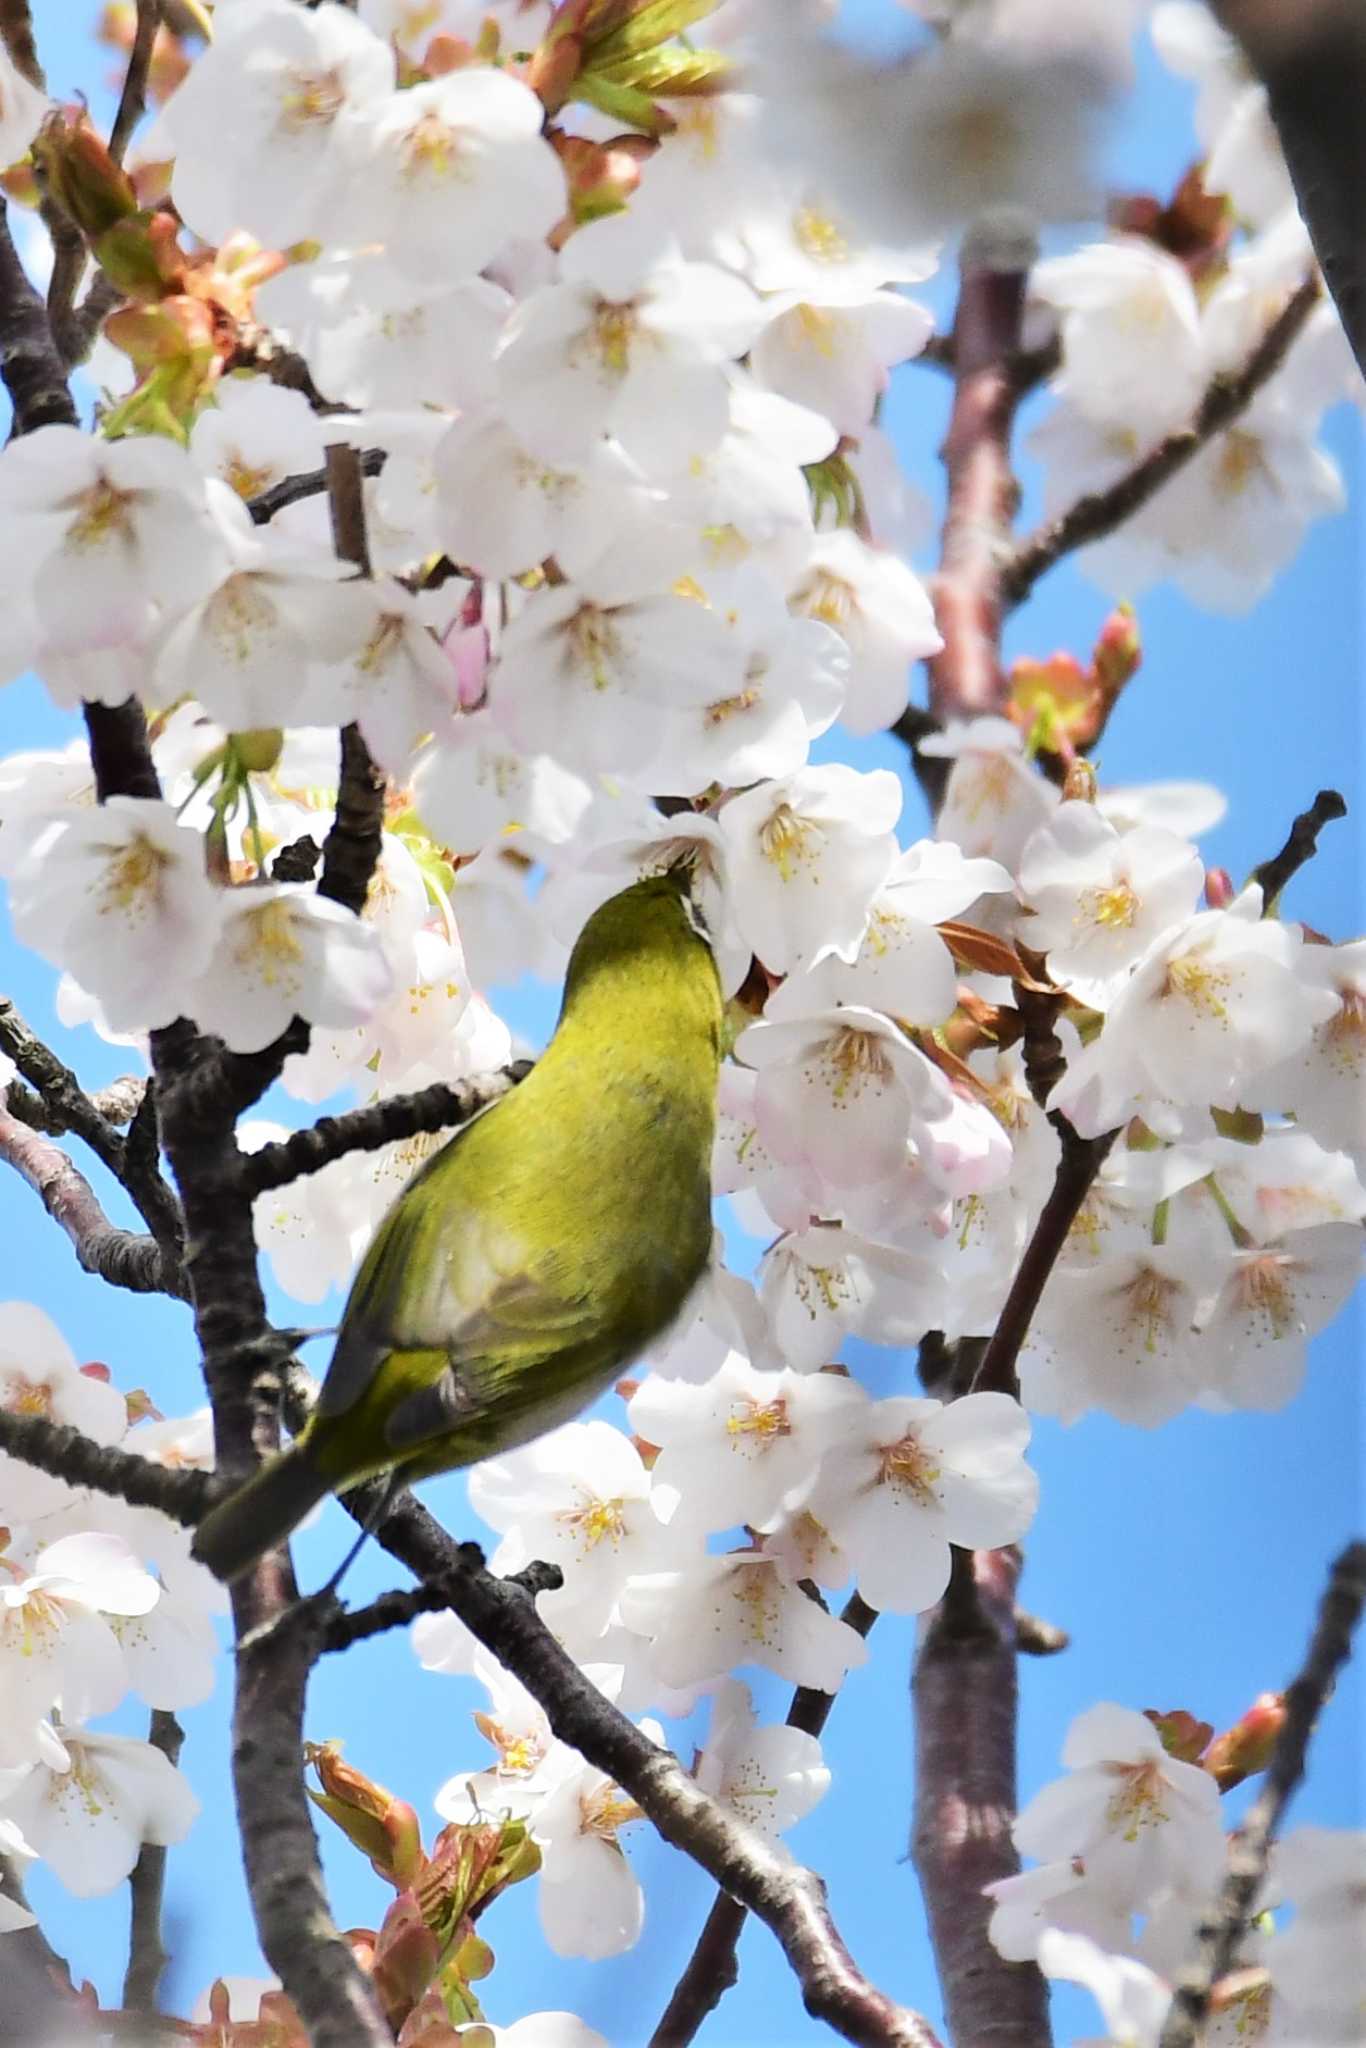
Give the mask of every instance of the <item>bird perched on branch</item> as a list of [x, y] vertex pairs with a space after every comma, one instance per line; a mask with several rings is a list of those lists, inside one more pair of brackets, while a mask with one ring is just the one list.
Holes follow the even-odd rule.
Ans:
[[608, 901], [587, 921], [570, 958], [557, 1032], [527, 1080], [461, 1129], [417, 1174], [383, 1219], [355, 1278], [317, 1409], [296, 1441], [206, 1516], [194, 1537], [194, 1555], [223, 1579], [237, 1577], [283, 1539], [324, 1495], [388, 1471], [402, 1484], [505, 1451], [571, 1419], [673, 1320], [706, 1265], [711, 1239], [710, 1169], [723, 1009], [714, 958], [693, 920], [682, 878], [666, 875], [639, 882]]

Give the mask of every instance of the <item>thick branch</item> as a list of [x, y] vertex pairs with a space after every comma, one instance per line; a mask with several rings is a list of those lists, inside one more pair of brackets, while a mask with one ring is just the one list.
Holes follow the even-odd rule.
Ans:
[[1262, 887], [1265, 912], [1271, 914], [1289, 881], [1315, 855], [1319, 833], [1327, 823], [1345, 818], [1348, 808], [1342, 796], [1335, 790], [1320, 790], [1310, 808], [1295, 817], [1285, 843], [1276, 855], [1254, 868], [1251, 879]]
[[65, 365], [54, 339], [45, 302], [25, 273], [9, 231], [5, 201], [0, 197], [0, 374], [12, 402], [15, 435], [22, 435], [48, 424], [77, 425], [78, 416], [67, 385]]
[[[158, 1986], [170, 1957], [163, 1944], [161, 1919], [167, 1848], [144, 1842], [130, 1877], [130, 1952], [123, 1988], [123, 2004], [126, 2011], [151, 2015], [158, 2011]], [[178, 1761], [185, 1735], [174, 1714], [158, 1708], [151, 1713], [148, 1740], [174, 1766]]]
[[960, 2048], [1046, 2048], [1050, 2038], [1047, 1985], [1036, 1965], [1005, 1962], [987, 1939], [990, 1906], [982, 1887], [1020, 1870], [1010, 1832], [1017, 1805], [1015, 1746], [1018, 1677], [1013, 1602], [1020, 1565], [1017, 1550], [957, 1554], [956, 1568], [973, 1574], [975, 1627], [967, 1631], [948, 1599], [926, 1622], [914, 1672], [916, 1803], [911, 1850], [925, 1901], [950, 2038]]
[[1270, 107], [1303, 217], [1359, 366], [1366, 375], [1366, 250], [1362, 246], [1361, 197], [1366, 188], [1366, 130], [1360, 115], [1366, 100], [1366, 11], [1354, 0], [1230, 0], [1213, 0], [1214, 12], [1241, 43], [1249, 63], [1267, 87]]
[[194, 1528], [214, 1499], [214, 1480], [210, 1474], [188, 1469], [174, 1469], [120, 1448], [98, 1444], [78, 1430], [40, 1416], [20, 1415], [0, 1406], [0, 1450], [78, 1488], [88, 1488], [123, 1500], [134, 1506], [154, 1508], [182, 1526]]
[[[321, 1615], [299, 1603], [287, 1551], [274, 1551], [232, 1587], [237, 1652], [233, 1748], [234, 1785], [248, 1884], [262, 1946], [303, 2018], [315, 2048], [389, 2048], [389, 2036], [369, 1986], [329, 1915], [303, 1777], [302, 1732], [307, 1678], [320, 1648]], [[201, 1064], [219, 1056], [183, 1021], [151, 1035], [164, 1145], [182, 1194], [187, 1228], [187, 1263], [214, 1422], [218, 1466], [229, 1476], [249, 1472], [278, 1445], [280, 1345], [269, 1332], [258, 1273], [249, 1195], [242, 1186], [232, 1104], [220, 1093], [191, 1085]], [[291, 1612], [288, 1629], [269, 1625]]]
[[120, 97], [109, 139], [109, 153], [115, 164], [122, 164], [130, 140], [145, 111], [147, 83], [155, 40], [161, 17], [160, 0], [136, 0], [136, 26]]
[[1283, 363], [1321, 294], [1317, 275], [1304, 279], [1258, 342], [1240, 371], [1214, 377], [1189, 423], [1165, 437], [1143, 459], [1108, 487], [1085, 495], [1022, 542], [1002, 567], [1000, 588], [1004, 605], [1012, 608], [1025, 599], [1041, 576], [1065, 555], [1114, 531], [1144, 506], [1217, 435], [1233, 424]]
[[1004, 269], [969, 240], [962, 255], [962, 279], [953, 332], [954, 400], [942, 457], [946, 471], [948, 498], [934, 592], [937, 623], [946, 644], [929, 662], [930, 712], [939, 723], [1000, 711], [1007, 695], [999, 648], [1001, 612], [1000, 569], [1018, 502], [1018, 486], [1012, 471], [1010, 440], [1020, 393], [1013, 367], [1020, 348], [1027, 265]]
[[182, 1269], [154, 1237], [132, 1233], [110, 1224], [89, 1183], [62, 1149], [6, 1112], [0, 1110], [0, 1155], [29, 1183], [72, 1244], [82, 1268], [116, 1286], [138, 1293], [160, 1292], [188, 1300], [188, 1288]]
[[[723, 1888], [717, 1895], [697, 1943], [650, 2041], [649, 2048], [685, 2048], [738, 1977], [736, 1950], [748, 1909]], [[786, 1718], [787, 1725], [819, 1736], [837, 1697], [812, 1687], [797, 1688]], [[878, 1614], [854, 1592], [840, 1617], [865, 1638]]]
[[[672, 1754], [659, 1748], [597, 1691], [547, 1630], [527, 1595], [465, 1562], [461, 1548], [415, 1501], [401, 1498], [377, 1527], [378, 1541], [424, 1579], [446, 1585], [452, 1611], [544, 1707], [553, 1731], [624, 1789], [670, 1843], [686, 1852], [775, 1932], [797, 1977], [807, 2010], [849, 2040], [876, 2048], [938, 2048], [926, 2022], [877, 1991], [857, 1970], [831, 1920], [822, 1883], [814, 1873], [784, 1860], [736, 1816], [702, 1791]], [[357, 1489], [352, 1512], [364, 1519], [367, 1489]]]
[[28, 82], [45, 92], [47, 84], [34, 39], [29, 0], [0, 0], [0, 37], [15, 67]]
[[1181, 1977], [1161, 2037], [1160, 2048], [1195, 2048], [1203, 2035], [1212, 1989], [1234, 1964], [1266, 1872], [1269, 1853], [1284, 1812], [1305, 1771], [1308, 1747], [1318, 1716], [1351, 1652], [1353, 1635], [1366, 1603], [1366, 1543], [1356, 1542], [1335, 1560], [1303, 1668], [1285, 1693], [1285, 1716], [1261, 1791], [1231, 1843], [1229, 1867], [1215, 1912], [1199, 1929], [1197, 1958]]
[[247, 1156], [242, 1163], [242, 1184], [253, 1197], [313, 1172], [352, 1152], [375, 1150], [422, 1133], [432, 1134], [460, 1126], [504, 1095], [531, 1070], [531, 1062], [524, 1061], [456, 1084], [435, 1083], [413, 1094], [393, 1097], [338, 1116], [321, 1118], [316, 1124]]

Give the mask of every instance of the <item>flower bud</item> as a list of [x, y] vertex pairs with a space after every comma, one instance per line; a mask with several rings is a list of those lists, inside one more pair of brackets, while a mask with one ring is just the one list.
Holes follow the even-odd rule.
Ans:
[[309, 1787], [309, 1797], [340, 1827], [350, 1840], [368, 1856], [376, 1872], [398, 1888], [405, 1889], [418, 1877], [424, 1863], [419, 1820], [413, 1808], [343, 1760], [339, 1742], [305, 1745], [306, 1760], [314, 1766], [322, 1786], [321, 1793]]
[[89, 239], [98, 238], [117, 222], [138, 212], [138, 201], [130, 178], [113, 160], [84, 109], [64, 105], [50, 115], [32, 144], [33, 157], [51, 198]]
[[1263, 1693], [1233, 1726], [1213, 1739], [1202, 1758], [1203, 1767], [1213, 1775], [1221, 1791], [1228, 1791], [1248, 1777], [1267, 1768], [1285, 1720], [1285, 1697], [1279, 1693]]

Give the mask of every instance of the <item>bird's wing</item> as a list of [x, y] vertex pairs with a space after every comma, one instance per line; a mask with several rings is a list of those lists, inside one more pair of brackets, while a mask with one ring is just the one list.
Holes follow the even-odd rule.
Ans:
[[580, 1344], [594, 1328], [593, 1303], [564, 1286], [554, 1247], [529, 1266], [521, 1235], [500, 1228], [486, 1213], [445, 1200], [416, 1205], [401, 1201], [381, 1226], [360, 1269], [319, 1401], [318, 1417], [340, 1417], [363, 1401], [383, 1365], [397, 1397], [384, 1417], [384, 1437], [395, 1450], [458, 1427], [495, 1399], [503, 1375]]

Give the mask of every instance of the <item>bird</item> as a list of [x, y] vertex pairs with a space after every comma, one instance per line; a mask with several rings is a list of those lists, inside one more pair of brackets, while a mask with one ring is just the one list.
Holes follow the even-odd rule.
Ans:
[[192, 1554], [223, 1580], [236, 1579], [282, 1542], [323, 1497], [384, 1473], [395, 1487], [506, 1452], [573, 1418], [673, 1322], [708, 1264], [712, 1237], [710, 1169], [724, 1012], [714, 956], [688, 897], [686, 874], [674, 871], [636, 881], [590, 915], [570, 955], [556, 1032], [525, 1080], [462, 1127], [413, 1177], [384, 1216], [355, 1276], [317, 1405], [298, 1437], [203, 1518], [193, 1537]]

